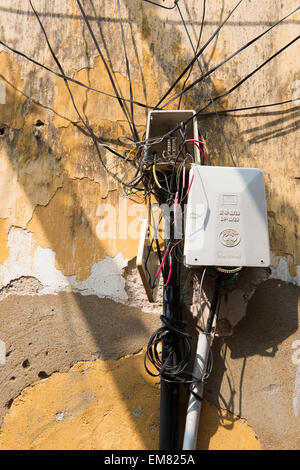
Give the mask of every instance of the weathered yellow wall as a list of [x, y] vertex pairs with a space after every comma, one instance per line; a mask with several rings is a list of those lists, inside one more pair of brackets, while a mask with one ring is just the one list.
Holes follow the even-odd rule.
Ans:
[[[91, 138], [84, 136], [75, 125], [79, 120], [63, 81], [3, 48], [0, 53], [0, 79], [6, 90], [6, 102], [0, 105], [0, 126], [5, 130], [0, 140], [0, 292], [5, 296], [14, 294], [6, 304], [0, 299], [0, 316], [3, 327], [0, 337], [12, 352], [0, 367], [1, 385], [7, 397], [1, 412], [5, 417], [0, 439], [2, 449], [89, 448], [132, 449], [157, 447], [158, 433], [158, 385], [143, 373], [141, 355], [118, 358], [139, 351], [130, 338], [134, 327], [123, 326], [123, 336], [119, 331], [118, 346], [112, 353], [94, 334], [96, 347], [81, 360], [73, 350], [66, 363], [61, 358], [66, 346], [46, 347], [39, 325], [46, 316], [52, 316], [51, 334], [64, 337], [66, 344], [84, 345], [87, 335], [102, 329], [110, 335], [112, 344], [116, 339], [109, 320], [116, 301], [134, 309], [145, 346], [150, 327], [143, 313], [153, 311], [153, 330], [158, 326], [161, 301], [153, 308], [148, 305], [131, 262], [136, 255], [138, 241], [118, 238], [103, 240], [99, 237], [99, 213], [102, 204], [112, 204], [116, 209], [118, 228], [123, 222], [123, 192], [119, 184], [104, 171]], [[219, 118], [238, 165], [262, 168], [265, 175], [274, 276], [299, 285], [300, 248], [299, 243], [299, 105], [294, 104], [277, 108]], [[129, 55], [135, 100], [154, 105], [193, 55], [176, 10], [166, 12], [137, 0], [121, 2]], [[114, 93], [103, 64], [95, 49], [82, 20], [75, 1], [48, 3], [36, 0], [35, 4], [55, 49], [68, 75], [102, 91]], [[299, 80], [299, 46], [298, 42], [218, 105], [220, 109], [275, 102], [291, 98], [293, 81]], [[297, 0], [290, 1], [288, 7], [269, 0], [263, 6], [254, 1], [243, 4], [205, 52], [208, 67], [214, 66], [247, 41], [297, 6]], [[14, 0], [8, 3], [0, 0], [0, 13], [3, 18], [1, 40], [56, 69], [36, 20], [26, 1]], [[299, 28], [300, 16], [298, 12], [286, 23], [212, 76], [209, 86], [213, 95], [223, 92], [296, 35]], [[252, 429], [243, 421], [205, 403], [198, 448], [233, 449], [258, 449], [260, 445]], [[70, 83], [78, 108], [98, 135], [118, 146], [117, 136], [130, 133], [118, 101]], [[105, 55], [111, 62], [117, 84], [124, 97], [130, 96], [122, 47], [117, 11], [112, 1], [94, 2], [99, 24], [92, 6], [87, 6], [93, 26]], [[199, 129], [212, 165], [232, 164], [216, 118], [199, 119]], [[14, 346], [26, 326], [20, 321], [15, 328], [5, 329], [22, 307], [22, 296], [31, 296], [32, 339]], [[236, 2], [232, 0], [208, 5], [202, 41], [207, 39]], [[194, 42], [201, 22], [202, 12], [198, 2], [192, 1], [187, 4], [194, 26], [182, 4]], [[206, 102], [207, 90], [203, 84], [183, 100], [183, 106], [197, 109]], [[113, 173], [122, 176], [127, 168], [102, 148], [101, 156]], [[135, 106], [135, 119], [141, 139], [145, 130], [146, 114], [144, 109]], [[68, 327], [68, 321], [77, 310], [86, 323], [86, 330]], [[36, 365], [22, 366], [23, 361], [32, 354], [30, 347], [36, 341]], [[68, 319], [63, 330], [55, 332], [55, 314]], [[68, 303], [60, 293], [67, 290], [81, 294]], [[50, 377], [36, 384], [39, 370], [47, 372]], [[54, 362], [44, 366], [49, 350]], [[200, 73], [195, 65], [190, 82]], [[128, 220], [128, 224], [135, 224], [135, 213]], [[97, 357], [110, 357], [116, 360], [104, 361]], [[283, 268], [276, 271], [279, 260]]]
[[[158, 443], [159, 415], [159, 389], [158, 382], [145, 373], [143, 361], [143, 352], [135, 355], [123, 358], [118, 361], [110, 361], [80, 362], [73, 366], [68, 373], [56, 373], [50, 378], [34, 384], [26, 389], [16, 399], [5, 419], [0, 435], [0, 446], [1, 450], [16, 449], [59, 449], [100, 450], [157, 449]], [[203, 409], [198, 445], [198, 449], [216, 449], [255, 450], [260, 449], [260, 445], [252, 429], [242, 420], [205, 402]], [[121, 393], [113, 378], [115, 374], [124, 385]]]

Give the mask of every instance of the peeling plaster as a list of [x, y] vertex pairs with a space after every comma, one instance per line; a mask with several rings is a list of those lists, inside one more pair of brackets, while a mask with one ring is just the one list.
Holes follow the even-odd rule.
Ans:
[[61, 291], [69, 291], [78, 292], [84, 295], [95, 295], [101, 298], [106, 297], [119, 301], [126, 301], [128, 298], [125, 288], [125, 280], [122, 275], [122, 271], [127, 265], [128, 261], [119, 253], [113, 258], [107, 257], [93, 264], [90, 276], [86, 279], [81, 281], [77, 280], [75, 275], [69, 276], [64, 276], [60, 270], [55, 267], [55, 252], [48, 248], [43, 248], [36, 245], [32, 234], [17, 227], [12, 227], [8, 235], [9, 257], [0, 267], [0, 288], [5, 287], [12, 281], [25, 276], [35, 278], [44, 286], [38, 291], [37, 295], [55, 294]]
[[0, 365], [4, 365], [6, 362], [6, 346], [4, 341], [0, 340]]
[[[121, 450], [136, 449], [158, 449], [159, 409], [159, 387], [156, 378], [146, 374], [143, 363], [144, 349], [137, 354], [127, 356], [115, 361], [104, 361], [99, 359], [93, 362], [77, 362], [68, 372], [52, 374], [49, 378], [35, 383], [28, 387], [12, 402], [1, 429], [0, 438], [0, 450], [19, 449], [40, 450], [44, 449], [65, 450], [69, 449], [86, 450], [116, 449]], [[197, 441], [197, 449], [212, 449], [221, 450], [231, 448], [239, 450], [259, 450], [261, 447], [254, 431], [245, 420], [212, 405], [204, 401], [201, 416], [207, 426], [201, 426]], [[186, 407], [182, 405], [181, 412]], [[209, 441], [206, 436], [212, 436]]]
[[5, 82], [4, 84], [1, 80], [0, 83], [0, 104], [6, 104], [6, 89]]
[[276, 279], [299, 286], [300, 286], [300, 265], [296, 265], [297, 274], [296, 276], [292, 276], [289, 271], [289, 265], [287, 260], [283, 257], [273, 257], [275, 261], [277, 258], [277, 263], [276, 267], [272, 266], [271, 269], [271, 274], [270, 278]]
[[299, 364], [297, 369], [297, 373], [296, 377], [294, 393], [293, 400], [293, 406], [295, 417], [297, 418], [299, 417], [300, 405], [300, 364]]

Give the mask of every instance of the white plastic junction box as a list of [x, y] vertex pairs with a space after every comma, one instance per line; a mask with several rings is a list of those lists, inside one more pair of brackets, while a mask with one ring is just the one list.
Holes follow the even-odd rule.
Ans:
[[266, 267], [270, 265], [270, 254], [268, 228], [265, 197], [264, 178], [261, 170], [254, 168], [224, 167], [195, 165], [190, 169], [189, 180], [191, 184], [186, 211], [185, 226], [185, 243], [184, 248], [185, 262], [186, 266], [218, 266], [237, 267], [241, 266]]

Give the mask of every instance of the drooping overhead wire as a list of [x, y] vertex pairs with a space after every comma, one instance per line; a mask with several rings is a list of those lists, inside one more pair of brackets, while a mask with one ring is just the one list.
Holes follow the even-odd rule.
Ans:
[[[216, 106], [213, 100], [213, 99], [206, 77], [204, 81], [205, 83], [206, 89], [209, 96], [210, 102], [214, 105], [214, 109], [220, 130], [223, 135], [225, 143], [227, 148], [233, 165], [236, 166], [236, 163], [234, 158], [232, 152], [231, 148], [225, 134], [225, 132], [222, 126], [218, 115]], [[177, 3], [177, 8], [183, 25], [194, 53], [196, 59], [198, 64], [201, 75], [203, 75], [203, 71], [201, 63], [199, 57], [198, 57], [191, 38], [187, 28], [186, 23], [184, 19], [180, 8], [178, 4]], [[199, 149], [202, 154], [202, 151], [199, 147]]]
[[[203, 4], [202, 15], [201, 24], [196, 48], [196, 52], [198, 52], [200, 46], [204, 25], [206, 10], [206, 0], [203, 0]], [[193, 63], [189, 70], [188, 74], [182, 86], [182, 91], [185, 89], [187, 81], [189, 80], [191, 74], [193, 69], [194, 63]], [[179, 99], [178, 106], [178, 111], [180, 108], [182, 98], [182, 94]]]
[[156, 105], [154, 109], [157, 109], [160, 105], [170, 93], [181, 79], [185, 75], [192, 65], [196, 62], [197, 58], [201, 55], [208, 46], [217, 35], [222, 28], [223, 27], [234, 12], [242, 2], [244, 0], [239, 0], [238, 2], [233, 9], [232, 9], [224, 20], [215, 31], [211, 37], [208, 40], [201, 48], [198, 52], [178, 77], [169, 88], [167, 91], [159, 101]]
[[[103, 159], [99, 148], [99, 144], [103, 146], [112, 153], [116, 155], [120, 159], [127, 161], [130, 161], [126, 154], [123, 155], [113, 149], [105, 143], [94, 133], [87, 121], [85, 121], [78, 109], [76, 105], [74, 97], [70, 88], [67, 80], [64, 79], [65, 84], [71, 98], [73, 106], [80, 120], [86, 129], [86, 134], [92, 138], [100, 161], [107, 173], [111, 176], [123, 186], [123, 188], [129, 188], [130, 191], [134, 190], [140, 182], [144, 183], [141, 191], [146, 185], [146, 181], [143, 180], [144, 176], [139, 174], [141, 169], [137, 168], [135, 177], [128, 183], [125, 182], [115, 174], [110, 171]], [[65, 76], [63, 68], [53, 50], [44, 27], [37, 12], [34, 7], [31, 0], [29, 0], [32, 9], [39, 23], [46, 40], [49, 49], [62, 75]], [[80, 130], [84, 132], [84, 129], [78, 126]], [[133, 159], [133, 163], [135, 167], [135, 163]]]
[[[116, 155], [121, 158], [126, 158], [120, 154], [109, 146], [101, 139], [96, 135], [94, 133], [89, 124], [85, 121], [77, 107], [75, 100], [69, 85], [68, 80], [64, 79], [65, 84], [71, 99], [74, 108], [80, 120], [87, 130], [89, 136], [93, 138], [94, 142], [99, 143], [104, 146], [112, 153]], [[33, 5], [32, 0], [29, 0], [30, 5], [38, 21], [47, 43], [48, 48], [60, 71], [63, 76], [65, 75], [63, 68], [54, 51], [51, 45], [46, 31], [38, 14]]]
[[[148, 194], [145, 188], [147, 187], [147, 182], [145, 179], [145, 175], [141, 172], [141, 168], [137, 167], [134, 159], [130, 159], [127, 155], [123, 155], [113, 149], [102, 141], [93, 131], [88, 122], [82, 116], [77, 106], [68, 82], [65, 78], [64, 81], [70, 96], [75, 111], [86, 130], [85, 134], [92, 138], [94, 142], [99, 159], [105, 170], [109, 174], [123, 186], [124, 190], [128, 188], [128, 198], [133, 191], [144, 191], [145, 194]], [[115, 174], [110, 171], [103, 159], [99, 148], [99, 144], [103, 146], [108, 150], [114, 154], [120, 159], [132, 162], [136, 172], [134, 177], [128, 183], [124, 182], [124, 177], [120, 178]], [[53, 50], [44, 27], [36, 10], [35, 10], [31, 0], [29, 0], [32, 9], [39, 23], [46, 40], [49, 49], [62, 75], [65, 76], [63, 68]], [[78, 126], [80, 130], [85, 131], [79, 126]], [[141, 188], [137, 185], [142, 184]]]
[[104, 65], [110, 81], [113, 87], [115, 93], [118, 98], [119, 103], [131, 130], [132, 135], [134, 139], [136, 138], [133, 126], [130, 120], [129, 114], [125, 104], [120, 98], [121, 98], [116, 86], [114, 79], [107, 63], [104, 57], [98, 42], [91, 26], [89, 20], [86, 15], [80, 0], [76, 0], [77, 3], [85, 23], [87, 27], [96, 48], [99, 54]]
[[[266, 108], [283, 105], [291, 103], [298, 101], [300, 101], [300, 98], [293, 98], [293, 99], [267, 104], [250, 106], [237, 108], [229, 109], [224, 109], [218, 110], [218, 114], [220, 115], [224, 114], [237, 112], [248, 111], [258, 109]], [[210, 112], [207, 112], [201, 113], [200, 117], [211, 116], [215, 115], [214, 111]]]
[[[256, 68], [251, 72], [248, 74], [235, 85], [225, 92], [223, 94], [219, 95], [213, 99], [214, 102], [226, 96], [227, 96], [234, 91], [261, 69], [272, 60], [283, 52], [296, 42], [300, 38], [300, 34], [292, 40], [262, 63], [261, 65]], [[200, 109], [196, 114], [198, 115], [201, 111]], [[205, 108], [209, 106], [211, 104], [209, 103]]]
[[171, 10], [175, 8], [177, 3], [178, 3], [179, 0], [174, 0], [174, 2], [173, 6], [169, 7], [161, 4], [159, 4], [151, 0], [141, 0], [143, 1], [151, 4], [162, 8], [167, 10]]
[[[33, 4], [31, 0], [29, 0], [30, 5], [37, 19], [46, 41], [50, 52], [62, 75], [65, 75], [64, 72], [63, 68], [54, 51], [49, 41], [47, 33], [39, 16], [39, 15], [35, 9]], [[70, 89], [68, 81], [65, 78], [64, 81], [72, 101], [73, 106], [80, 120], [84, 125], [87, 129], [90, 134], [90, 129], [89, 127], [82, 117], [79, 111], [75, 102], [74, 97]]]
[[[213, 98], [213, 102], [215, 102], [228, 95], [234, 91], [260, 70], [268, 63], [280, 54], [287, 49], [299, 39], [300, 35], [298, 35], [292, 40], [287, 44], [271, 56], [260, 65], [238, 82], [232, 87], [224, 93]], [[186, 125], [191, 121], [201, 114], [205, 110], [213, 103], [209, 101], [210, 102], [200, 109], [197, 110], [195, 114], [173, 128], [162, 136], [161, 137], [162, 140], [168, 137], [181, 128], [181, 124]]]
[[[183, 94], [190, 90], [196, 85], [198, 84], [214, 72], [223, 65], [229, 61], [240, 53], [245, 50], [265, 35], [274, 28], [283, 22], [289, 17], [291, 16], [300, 9], [300, 6], [299, 6], [283, 18], [276, 22], [263, 32], [251, 40], [241, 47], [227, 58], [208, 71], [189, 85], [186, 87], [179, 93], [174, 96], [166, 103], [161, 107], [163, 108], [167, 106], [177, 99], [182, 97]], [[179, 6], [176, 7], [179, 8]]]
[[[105, 60], [104, 56], [92, 30], [91, 25], [82, 7], [83, 1], [77, 0], [80, 10], [101, 58], [104, 64], [115, 93], [103, 92], [65, 75], [63, 67], [56, 56], [47, 37], [47, 33], [40, 20], [39, 22], [51, 53], [59, 70], [53, 70], [21, 52], [9, 46], [0, 40], [0, 44], [29, 61], [64, 80], [79, 119], [83, 126], [78, 122], [70, 121], [75, 125], [87, 136], [91, 137], [97, 147], [97, 151], [105, 170], [118, 181], [122, 183], [128, 197], [135, 196], [143, 192], [143, 197], [153, 194], [164, 194], [163, 200], [166, 199], [171, 203], [176, 190], [170, 183], [169, 175], [157, 168], [153, 173], [155, 162], [154, 156], [150, 155], [151, 145], [162, 141], [169, 136], [186, 125], [194, 116], [164, 135], [145, 140], [138, 140], [134, 119], [134, 106], [158, 110], [158, 106], [148, 106], [133, 99], [130, 65], [128, 58], [128, 47], [125, 40], [124, 27], [124, 21], [121, 16], [120, 1], [117, 0], [123, 47], [129, 84], [130, 98], [124, 98], [116, 82], [112, 69]], [[71, 82], [84, 88], [114, 99], [118, 100], [130, 127], [132, 135], [130, 142], [131, 147], [129, 153], [113, 149], [95, 134], [83, 112], [76, 106], [75, 93], [70, 87]], [[202, 66], [201, 53], [216, 36], [242, 1], [240, 0], [206, 43], [201, 48], [201, 40], [205, 17], [205, 8], [206, 0], [203, 0], [202, 20], [196, 48], [189, 36], [189, 40], [193, 48], [194, 56], [171, 89], [175, 86], [182, 77], [188, 72], [185, 83], [189, 78], [193, 65], [198, 62], [201, 74], [197, 81], [203, 81], [212, 73], [252, 44], [297, 11], [299, 7], [271, 26], [258, 36], [247, 43], [211, 70], [201, 71]], [[205, 116], [215, 114], [219, 120], [219, 114], [265, 108], [295, 102], [296, 99], [262, 105], [236, 108], [211, 112], [204, 112], [208, 107], [234, 91], [265, 65], [297, 40], [299, 35], [294, 40], [278, 51], [234, 86], [223, 94], [208, 100], [204, 107], [196, 112], [196, 116]], [[99, 150], [101, 145], [118, 157], [113, 162], [126, 161], [131, 167], [120, 177], [110, 173], [110, 164], [106, 165]], [[163, 108], [178, 97], [181, 101], [182, 96], [197, 84], [194, 83], [183, 89], [181, 93], [162, 106]], [[172, 7], [166, 7], [150, 0], [142, 0], [167, 9], [172, 9], [176, 8], [181, 12], [177, 0]], [[180, 177], [183, 172], [182, 165], [179, 171], [177, 168], [176, 180], [180, 181]], [[188, 34], [187, 27], [183, 20], [184, 26]], [[175, 170], [171, 176], [175, 179]], [[150, 169], [148, 174], [144, 167]], [[168, 96], [171, 90], [164, 95]], [[154, 172], [157, 181], [154, 181]], [[31, 7], [33, 8], [32, 1], [30, 0]], [[132, 175], [127, 171], [133, 171]]]
[[[130, 103], [131, 101], [129, 98], [119, 97], [110, 93], [97, 89], [86, 84], [80, 81], [66, 75], [62, 74], [39, 62], [33, 58], [30, 57], [24, 53], [10, 46], [6, 43], [0, 40], [0, 44], [15, 54], [21, 56], [35, 65], [55, 75], [60, 78], [64, 79], [86, 89], [111, 98], [121, 100]], [[147, 109], [153, 109], [154, 106], [147, 105], [138, 101], [133, 100], [133, 104], [140, 107]]]
[[121, 14], [120, 2], [121, 1], [117, 0], [117, 5], [118, 11], [121, 30], [122, 42], [124, 51], [126, 66], [127, 74], [129, 82], [130, 97], [131, 115], [131, 119], [135, 140], [138, 141], [138, 136], [136, 128], [134, 121], [133, 97], [132, 83], [131, 78], [130, 67], [127, 52], [126, 45], [125, 36], [122, 19]]

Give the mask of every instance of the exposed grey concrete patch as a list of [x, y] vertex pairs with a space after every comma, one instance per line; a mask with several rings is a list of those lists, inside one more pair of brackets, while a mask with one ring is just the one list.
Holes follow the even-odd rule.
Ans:
[[235, 328], [232, 336], [225, 338], [216, 338], [214, 348], [214, 367], [208, 383], [205, 388], [206, 398], [221, 407], [229, 410], [233, 413], [246, 419], [249, 425], [253, 427], [265, 449], [299, 449], [300, 442], [299, 431], [299, 419], [295, 417], [293, 409], [293, 401], [295, 382], [297, 375], [297, 365], [293, 363], [292, 358], [293, 351], [292, 346], [293, 342], [298, 338], [299, 306], [298, 301], [300, 293], [300, 288], [293, 285], [271, 279], [260, 285], [249, 303], [246, 315]]
[[[52, 249], [39, 246], [34, 246], [34, 238], [33, 233], [16, 226], [11, 226], [9, 232], [7, 242], [9, 249], [9, 256], [0, 267], [0, 287], [6, 287], [17, 278], [35, 278], [40, 282], [43, 287], [37, 293], [43, 295], [50, 294], [54, 294], [60, 291], [71, 291], [85, 295], [97, 295], [100, 297], [109, 297], [118, 301], [127, 301], [127, 296], [124, 289], [125, 281], [122, 276], [122, 268], [127, 265], [127, 261], [119, 251], [114, 258], [108, 256], [95, 262], [91, 268], [91, 272], [87, 278], [83, 280], [77, 280], [76, 275], [65, 276], [62, 271], [56, 268], [55, 261], [56, 254]], [[10, 292], [9, 288], [6, 293]], [[32, 254], [34, 250], [34, 257]]]
[[300, 363], [298, 363], [297, 368], [296, 378], [295, 383], [293, 399], [293, 404], [294, 414], [296, 418], [299, 418], [300, 402]]
[[[269, 273], [269, 269], [259, 268], [244, 268], [237, 274], [237, 279], [233, 286], [222, 291], [217, 332], [218, 335], [223, 336], [231, 335], [234, 328], [245, 315], [248, 304], [256, 289], [262, 282], [268, 279]], [[200, 308], [205, 312], [205, 307], [209, 306], [215, 288], [216, 278], [218, 274], [214, 268], [208, 268], [203, 280], [202, 295], [200, 300], [200, 289], [202, 274], [203, 270], [195, 270], [192, 277], [188, 279], [186, 284], [185, 305], [191, 312], [193, 316], [201, 321]], [[183, 287], [188, 274], [186, 270], [182, 271], [182, 283]]]
[[271, 278], [273, 278], [287, 282], [293, 283], [294, 284], [300, 286], [300, 266], [296, 266], [296, 276], [292, 276], [289, 271], [289, 260], [292, 265], [294, 260], [291, 255], [285, 255], [285, 257], [276, 256], [271, 253], [272, 271]]
[[163, 285], [160, 281], [160, 286], [158, 290], [157, 301], [154, 303], [150, 303], [148, 299], [139, 274], [136, 267], [136, 258], [133, 258], [124, 269], [125, 285], [125, 290], [128, 296], [127, 304], [131, 306], [139, 308], [145, 312], [152, 312], [160, 315], [162, 314], [163, 292]]
[[0, 79], [0, 104], [5, 104], [6, 102], [6, 87], [5, 83], [3, 83]]
[[100, 299], [95, 296], [84, 296], [64, 292], [57, 295], [34, 296], [28, 295], [9, 295], [0, 302], [0, 339], [6, 343], [6, 363], [0, 366], [0, 420], [2, 418], [16, 396], [27, 386], [40, 379], [44, 379], [56, 371], [67, 372], [71, 365], [79, 361], [101, 359], [116, 359], [125, 355], [137, 352], [146, 344], [152, 332], [160, 326], [159, 316], [143, 312], [139, 309], [115, 302], [108, 299]]
[[13, 280], [7, 285], [0, 290], [0, 301], [8, 295], [18, 294], [19, 295], [31, 295], [39, 293], [39, 291], [43, 289], [43, 285], [35, 278], [31, 276], [23, 276]]
[[[232, 334], [233, 329], [246, 314], [248, 303], [258, 287], [262, 282], [267, 280], [270, 273], [268, 269], [260, 268], [244, 268], [238, 275], [236, 284], [232, 290], [229, 289], [228, 294], [223, 295], [221, 301], [219, 317], [220, 320], [225, 319], [230, 325]], [[228, 333], [222, 327], [222, 320], [218, 329], [218, 334], [225, 337]]]

